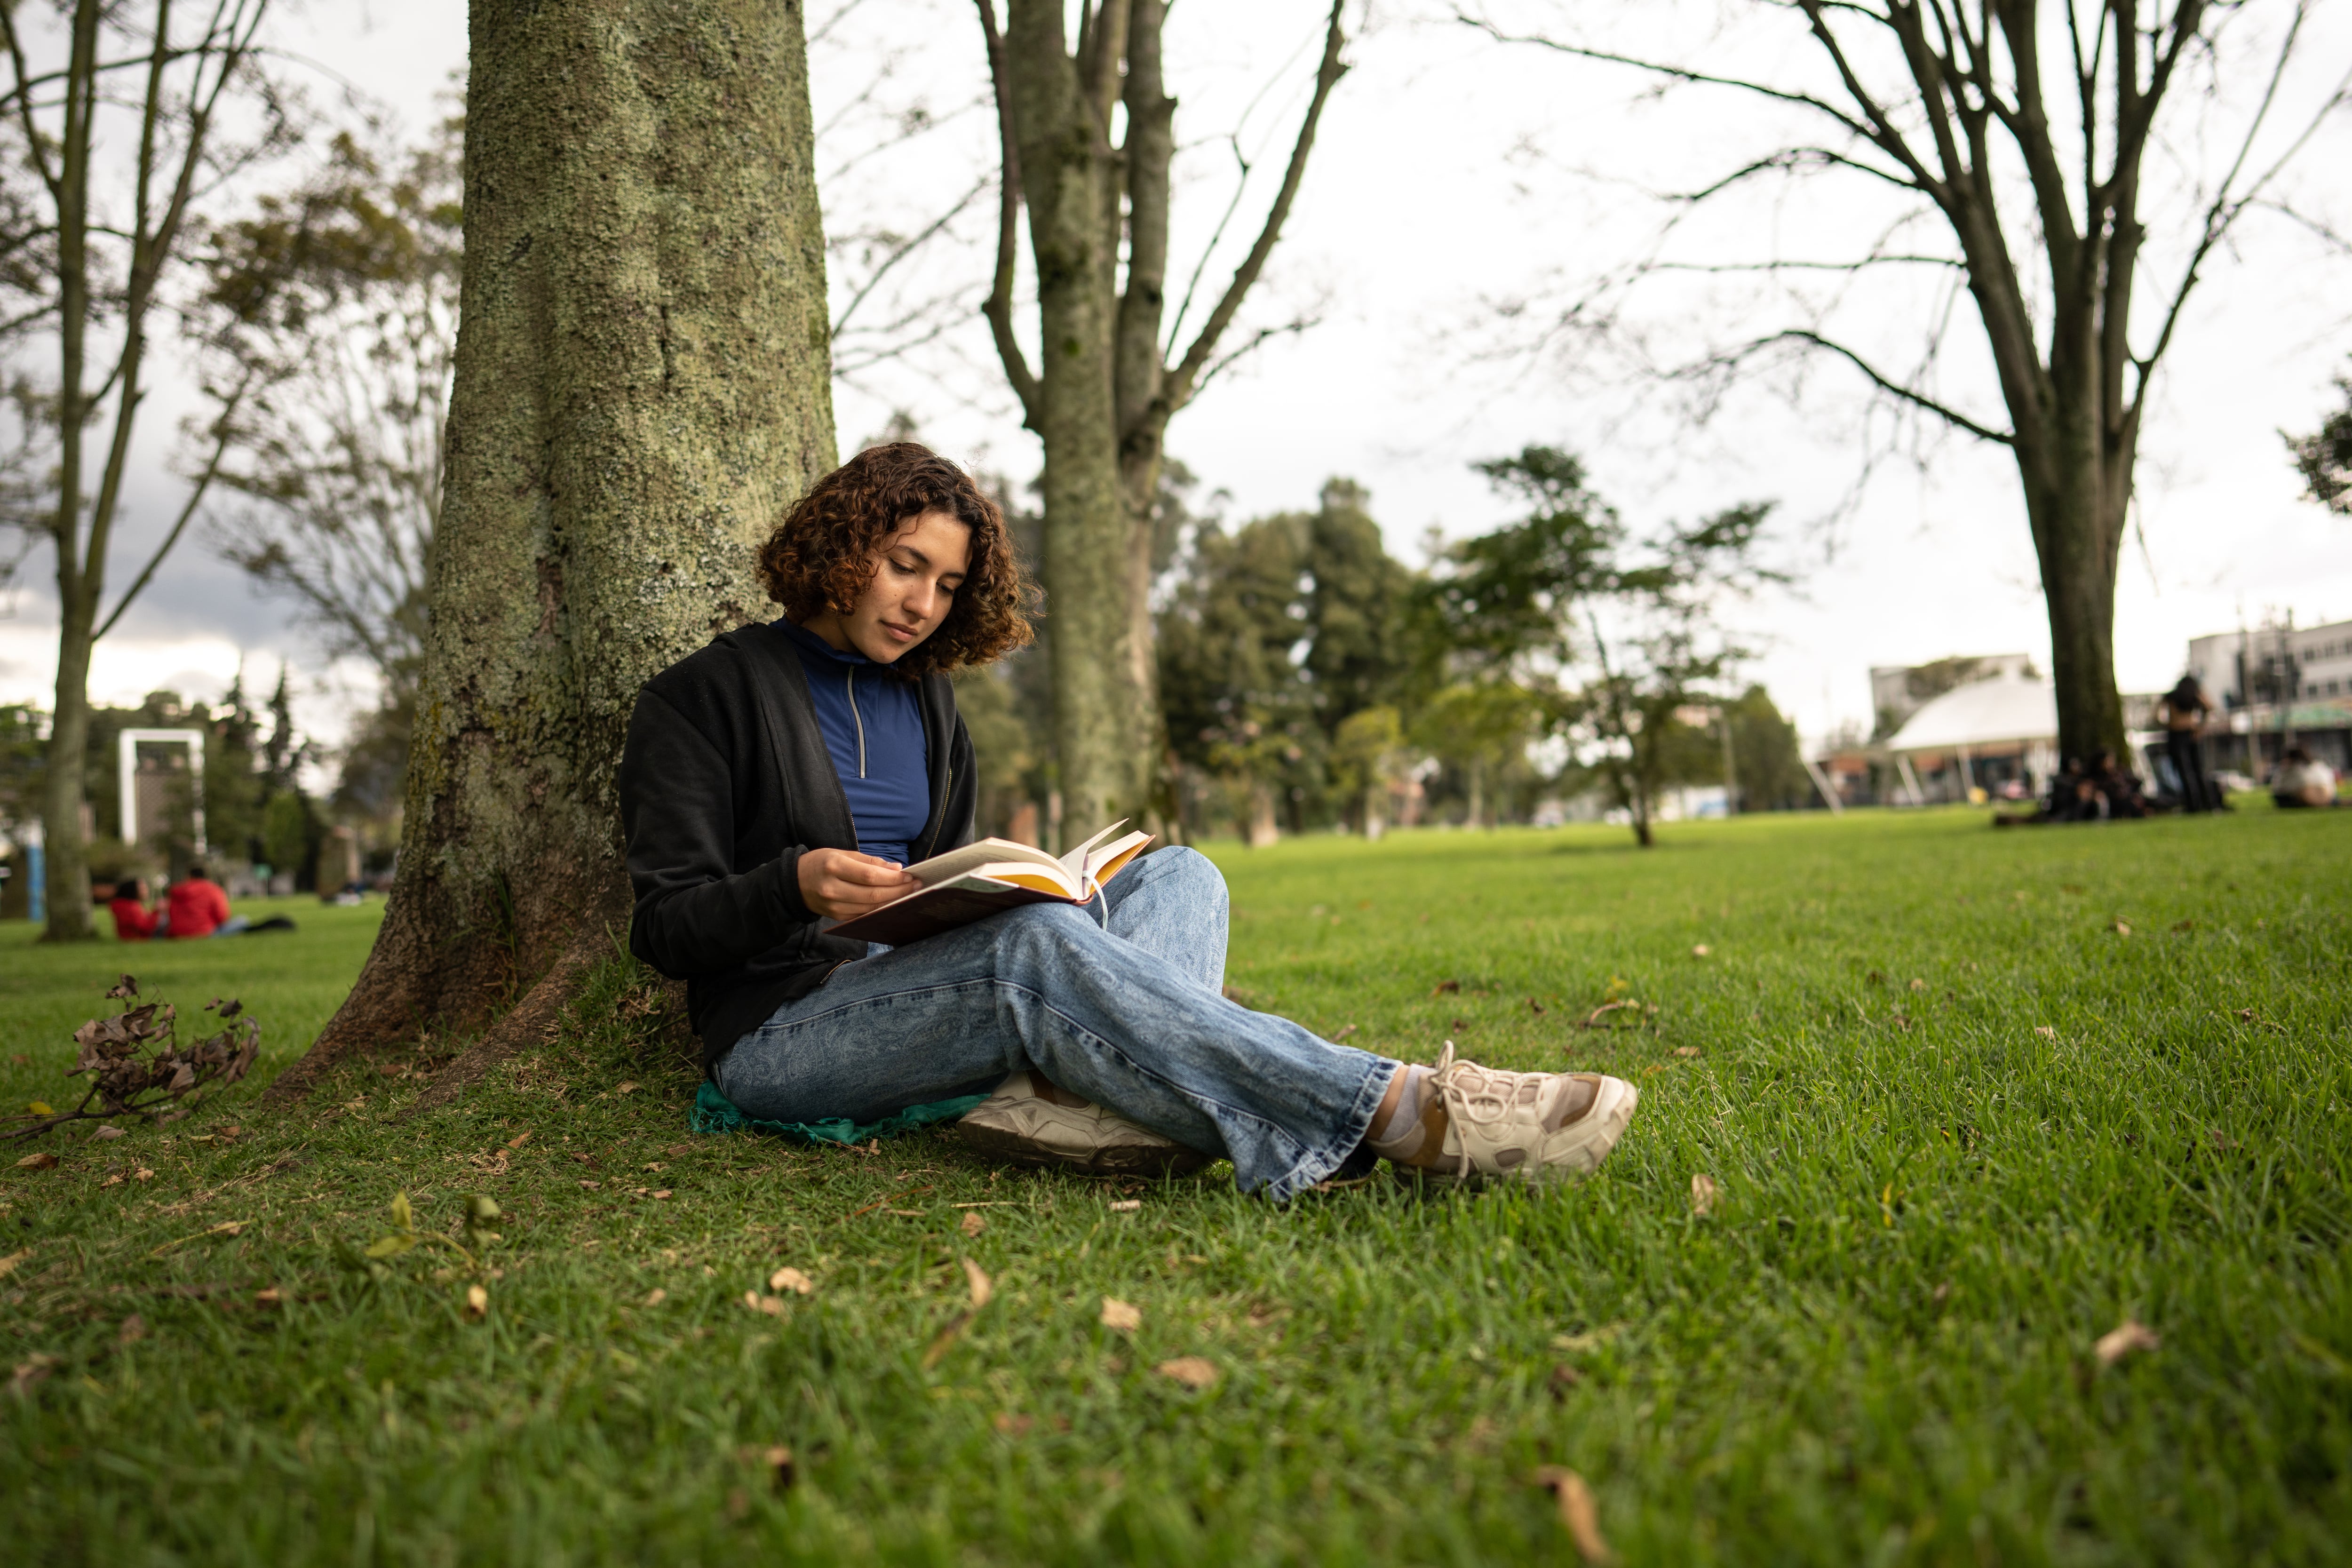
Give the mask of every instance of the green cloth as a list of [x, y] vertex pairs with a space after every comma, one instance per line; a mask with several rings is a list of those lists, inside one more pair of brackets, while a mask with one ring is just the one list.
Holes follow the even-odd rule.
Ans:
[[974, 1095], [908, 1107], [876, 1122], [861, 1125], [844, 1118], [807, 1123], [769, 1121], [748, 1117], [707, 1079], [701, 1085], [688, 1118], [691, 1130], [700, 1133], [730, 1133], [748, 1130], [779, 1135], [805, 1143], [855, 1144], [876, 1137], [894, 1135], [959, 1118], [985, 1101], [987, 1095]]

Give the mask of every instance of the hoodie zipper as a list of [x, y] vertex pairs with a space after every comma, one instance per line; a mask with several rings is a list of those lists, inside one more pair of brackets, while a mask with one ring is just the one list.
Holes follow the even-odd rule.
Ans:
[[866, 746], [862, 720], [856, 700], [854, 671], [845, 672], [845, 680], [850, 708], [856, 729], [858, 776], [861, 780], [866, 778]]

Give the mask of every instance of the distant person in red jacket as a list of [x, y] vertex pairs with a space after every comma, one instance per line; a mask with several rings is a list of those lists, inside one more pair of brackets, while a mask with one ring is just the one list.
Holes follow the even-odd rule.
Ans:
[[157, 934], [158, 914], [148, 906], [149, 891], [142, 879], [130, 878], [115, 883], [109, 905], [119, 941], [142, 942], [150, 940]]
[[208, 879], [205, 866], [194, 863], [184, 879], [171, 887], [166, 896], [168, 926], [165, 933], [173, 940], [241, 933], [249, 922], [232, 915], [225, 889]]

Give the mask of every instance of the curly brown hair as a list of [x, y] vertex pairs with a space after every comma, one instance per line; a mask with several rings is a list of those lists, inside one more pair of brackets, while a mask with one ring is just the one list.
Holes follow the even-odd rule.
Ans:
[[959, 466], [915, 442], [893, 442], [868, 447], [817, 481], [796, 503], [761, 548], [756, 563], [768, 595], [797, 623], [827, 609], [848, 616], [877, 572], [881, 552], [910, 520], [931, 510], [950, 514], [971, 529], [969, 568], [940, 626], [891, 667], [909, 677], [992, 662], [1032, 641], [1029, 615], [1034, 591], [1016, 557], [1000, 507]]

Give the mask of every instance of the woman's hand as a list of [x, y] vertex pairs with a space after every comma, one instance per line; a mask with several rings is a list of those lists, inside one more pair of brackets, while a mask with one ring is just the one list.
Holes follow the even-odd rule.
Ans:
[[797, 866], [797, 881], [804, 903], [820, 915], [845, 921], [916, 891], [921, 884], [897, 864], [861, 853], [834, 848], [818, 848], [803, 853]]

